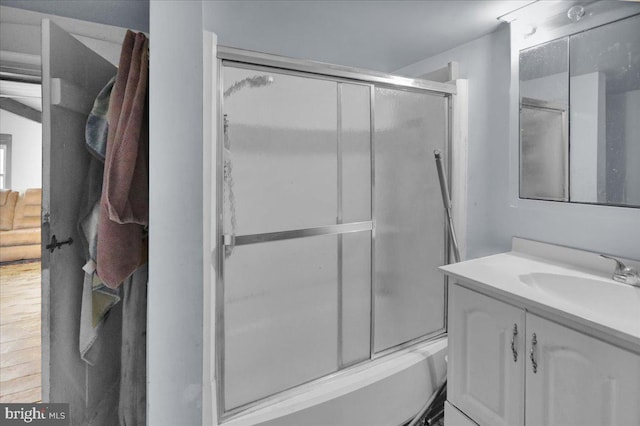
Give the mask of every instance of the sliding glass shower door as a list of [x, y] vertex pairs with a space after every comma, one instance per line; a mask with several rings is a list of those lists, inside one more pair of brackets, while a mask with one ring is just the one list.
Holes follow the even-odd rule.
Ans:
[[220, 322], [217, 344], [223, 410], [226, 414], [265, 398], [370, 359], [387, 350], [444, 330], [444, 279], [435, 268], [444, 263], [444, 221], [432, 151], [436, 148], [446, 151], [447, 127], [446, 97], [423, 92], [401, 90], [372, 84], [245, 64], [226, 63], [222, 68], [224, 129], [221, 178], [222, 199], [221, 274], [217, 317]]
[[231, 409], [334, 372], [343, 366], [369, 358], [370, 315], [371, 175], [370, 144], [369, 87], [264, 70], [224, 67], [225, 92], [224, 109], [226, 124], [224, 147], [224, 230], [234, 241], [226, 247], [224, 270], [224, 357], [225, 409]]
[[374, 207], [375, 232], [374, 319], [374, 352], [379, 352], [444, 329], [444, 297], [445, 288], [442, 274], [436, 269], [445, 263], [445, 242], [444, 213], [433, 153], [434, 148], [446, 153], [447, 121], [447, 101], [446, 97], [395, 89], [375, 87], [375, 121], [374, 144], [375, 172]]

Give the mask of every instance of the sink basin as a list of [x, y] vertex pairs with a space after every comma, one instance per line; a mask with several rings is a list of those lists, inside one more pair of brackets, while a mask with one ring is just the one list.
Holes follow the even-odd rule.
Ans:
[[591, 278], [587, 277], [548, 273], [532, 273], [519, 276], [520, 281], [524, 284], [551, 297], [556, 301], [567, 304], [591, 317], [593, 316], [602, 318], [603, 322], [613, 322], [634, 329], [640, 329], [640, 288], [597, 277]]

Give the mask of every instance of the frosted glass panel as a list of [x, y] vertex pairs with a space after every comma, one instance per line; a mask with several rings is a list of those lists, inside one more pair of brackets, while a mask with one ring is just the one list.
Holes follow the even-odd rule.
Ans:
[[345, 366], [370, 358], [371, 290], [371, 232], [359, 232], [339, 236], [342, 240], [342, 311], [341, 315], [342, 321], [342, 365]]
[[521, 51], [519, 59], [520, 67], [520, 164], [519, 196], [523, 198], [565, 201], [569, 199], [568, 182], [568, 135], [567, 116], [569, 95], [568, 84], [569, 67], [568, 58], [568, 38], [564, 38]]
[[371, 133], [370, 110], [370, 86], [350, 84], [341, 84], [341, 136], [342, 158], [342, 197], [343, 219], [344, 223], [370, 220], [371, 216]]
[[521, 103], [520, 114], [521, 129], [520, 148], [520, 198], [527, 198], [564, 201], [568, 200], [568, 162], [567, 153], [568, 149], [565, 126], [565, 111], [561, 109], [547, 108], [540, 108]]
[[225, 409], [231, 409], [322, 376], [337, 370], [338, 339], [337, 236], [332, 235], [242, 246], [237, 247], [225, 263], [225, 360], [224, 364], [225, 384]]
[[224, 218], [224, 232], [242, 235], [323, 226], [336, 223], [337, 205], [337, 82], [280, 74], [270, 71], [250, 70], [224, 67], [224, 112], [227, 120], [224, 154], [225, 167], [224, 186], [225, 207]]
[[444, 278], [436, 268], [444, 263], [444, 214], [433, 153], [436, 148], [445, 152], [446, 126], [445, 98], [418, 93], [384, 88], [375, 88], [375, 131], [374, 135], [375, 181], [374, 217], [375, 223], [375, 294], [374, 351], [380, 351], [444, 328]]

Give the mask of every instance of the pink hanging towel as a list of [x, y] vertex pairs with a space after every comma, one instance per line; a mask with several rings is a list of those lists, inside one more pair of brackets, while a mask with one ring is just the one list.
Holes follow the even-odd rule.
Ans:
[[127, 31], [122, 48], [118, 70], [109, 104], [108, 119], [109, 127], [107, 141], [98, 230], [97, 259], [97, 269], [99, 277], [108, 287], [117, 288], [140, 264], [142, 259], [144, 226], [148, 225], [148, 125], [147, 96], [148, 74], [148, 40], [144, 34]]

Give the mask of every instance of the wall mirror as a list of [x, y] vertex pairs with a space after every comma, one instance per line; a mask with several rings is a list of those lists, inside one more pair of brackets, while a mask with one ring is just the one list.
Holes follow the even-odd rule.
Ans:
[[520, 100], [520, 198], [599, 204], [640, 208], [640, 14], [523, 50], [519, 54]]

